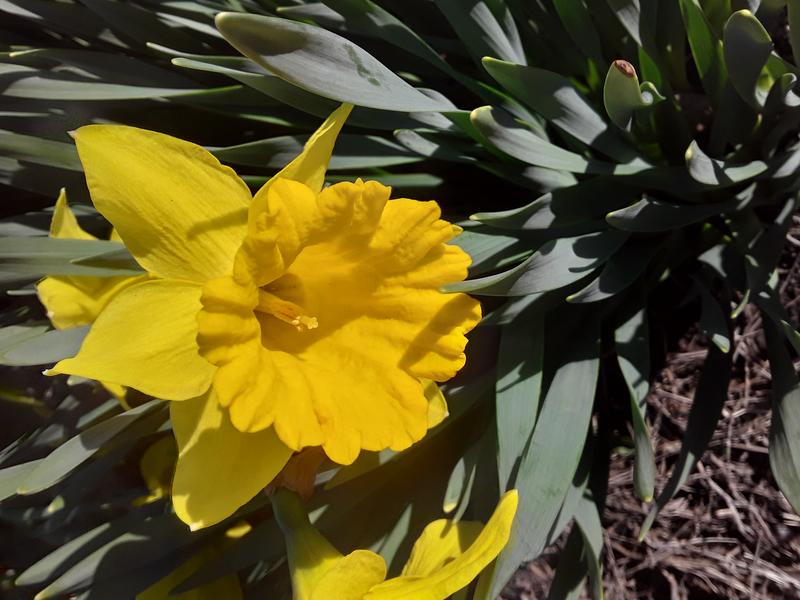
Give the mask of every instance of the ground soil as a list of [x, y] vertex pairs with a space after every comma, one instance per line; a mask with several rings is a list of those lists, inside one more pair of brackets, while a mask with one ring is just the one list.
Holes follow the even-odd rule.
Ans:
[[[723, 416], [707, 452], [678, 494], [662, 511], [642, 543], [636, 539], [648, 507], [635, 495], [632, 484], [632, 455], [613, 455], [606, 508], [603, 517], [605, 529], [604, 568], [607, 599], [753, 599], [800, 598], [800, 518], [777, 488], [769, 467], [768, 448], [770, 421], [770, 371], [766, 358], [761, 320], [757, 310], [750, 306], [738, 320], [734, 340], [734, 374]], [[656, 489], [663, 487], [679, 452], [691, 400], [707, 350], [705, 338], [695, 330], [688, 331], [668, 354], [666, 365], [655, 378], [648, 400], [658, 472]], [[522, 567], [502, 595], [509, 600], [545, 599], [557, 564], [560, 543], [555, 544], [536, 560]], [[795, 218], [780, 267], [782, 296], [797, 324], [800, 316], [800, 216]]]

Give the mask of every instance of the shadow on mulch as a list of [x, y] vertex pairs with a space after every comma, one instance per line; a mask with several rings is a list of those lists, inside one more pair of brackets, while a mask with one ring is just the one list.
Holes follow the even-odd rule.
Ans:
[[[722, 418], [705, 455], [674, 499], [664, 507], [644, 541], [636, 540], [648, 508], [634, 493], [632, 482], [633, 456], [615, 453], [612, 458], [607, 504], [603, 517], [605, 529], [604, 564], [606, 597], [612, 600], [645, 599], [660, 600], [800, 598], [800, 519], [778, 489], [769, 467], [768, 446], [771, 419], [770, 396], [771, 377], [766, 356], [761, 317], [751, 305], [737, 321], [733, 346], [734, 372]], [[667, 356], [666, 366], [654, 380], [648, 400], [658, 472], [656, 490], [662, 489], [680, 451], [681, 441], [697, 380], [707, 352], [704, 336], [695, 330], [688, 332]], [[520, 569], [501, 597], [508, 600], [545, 599], [558, 561], [558, 552], [567, 537], [563, 536], [539, 558]], [[800, 219], [797, 215], [780, 268], [782, 298], [796, 323], [800, 320]]]

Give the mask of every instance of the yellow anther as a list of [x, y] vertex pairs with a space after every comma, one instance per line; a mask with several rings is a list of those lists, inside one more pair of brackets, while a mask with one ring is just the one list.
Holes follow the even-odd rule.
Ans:
[[282, 321], [293, 326], [299, 331], [314, 329], [318, 327], [318, 322], [317, 318], [303, 314], [303, 309], [294, 303], [284, 300], [260, 288], [259, 293], [259, 301], [255, 311], [257, 311], [269, 314]]

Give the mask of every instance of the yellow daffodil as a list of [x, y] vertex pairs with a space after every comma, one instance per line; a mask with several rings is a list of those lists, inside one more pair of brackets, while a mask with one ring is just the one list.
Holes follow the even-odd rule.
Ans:
[[356, 550], [344, 557], [311, 524], [298, 496], [287, 490], [279, 490], [272, 496], [274, 512], [286, 540], [288, 563], [292, 579], [294, 600], [443, 600], [469, 585], [496, 557], [508, 541], [518, 502], [517, 490], [511, 490], [504, 495], [485, 527], [476, 522], [454, 522], [442, 519], [429, 524], [414, 544], [411, 555], [400, 576], [386, 580], [386, 565], [382, 556], [366, 550]]
[[49, 373], [67, 373], [128, 386], [171, 402], [171, 420], [180, 451], [172, 490], [176, 513], [194, 528], [216, 523], [246, 502], [274, 478], [295, 451], [319, 445], [332, 460], [347, 465], [363, 450], [404, 449], [425, 435], [431, 409], [423, 380], [444, 381], [464, 365], [465, 334], [480, 320], [480, 304], [465, 294], [443, 294], [438, 288], [465, 278], [470, 259], [460, 248], [447, 243], [461, 230], [441, 219], [437, 203], [390, 198], [390, 189], [376, 182], [339, 183], [323, 190], [324, 178], [335, 140], [351, 108], [346, 104], [333, 113], [307, 143], [303, 152], [252, 196], [242, 180], [201, 147], [162, 134], [124, 126], [89, 125], [74, 134], [94, 205], [111, 223], [149, 278], [120, 292], [98, 316], [76, 357], [59, 362]]

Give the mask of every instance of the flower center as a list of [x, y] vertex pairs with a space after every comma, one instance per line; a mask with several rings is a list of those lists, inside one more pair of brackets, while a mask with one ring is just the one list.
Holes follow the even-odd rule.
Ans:
[[255, 309], [256, 311], [269, 314], [282, 321], [293, 326], [299, 331], [310, 330], [318, 327], [318, 321], [316, 317], [305, 315], [303, 309], [299, 306], [291, 302], [284, 300], [273, 294], [262, 289], [259, 289], [258, 296], [258, 304]]

